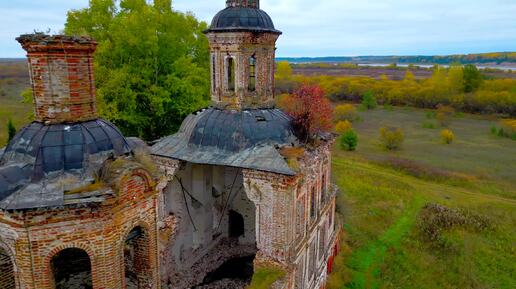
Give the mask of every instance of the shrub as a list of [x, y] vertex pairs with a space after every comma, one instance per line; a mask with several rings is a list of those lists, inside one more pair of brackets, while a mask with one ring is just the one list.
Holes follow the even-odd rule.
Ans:
[[352, 122], [358, 119], [358, 117], [355, 106], [354, 106], [350, 104], [342, 104], [344, 105], [339, 105], [335, 107], [334, 113], [335, 119], [338, 121], [348, 121]]
[[402, 144], [404, 140], [404, 135], [401, 129], [400, 128], [390, 127], [382, 127], [380, 130], [380, 141], [383, 147], [389, 150], [396, 150], [400, 149]]
[[349, 129], [343, 133], [340, 137], [340, 148], [349, 151], [355, 151], [358, 143], [358, 137], [356, 133], [353, 129]]
[[424, 122], [426, 123], [423, 123], [422, 127], [428, 129], [435, 129], [435, 127], [434, 123], [428, 122]]
[[446, 144], [451, 144], [454, 140], [455, 137], [453, 132], [452, 131], [448, 129], [445, 129], [441, 131], [441, 137], [442, 141]]
[[437, 204], [430, 203], [425, 205], [418, 216], [417, 225], [422, 240], [428, 242], [435, 247], [442, 250], [446, 250], [450, 248], [448, 240], [443, 237], [443, 233], [454, 228], [459, 227], [471, 231], [481, 231], [489, 229], [492, 226], [490, 220], [483, 216], [475, 214], [465, 210], [459, 209], [453, 209]]
[[314, 142], [318, 133], [329, 131], [333, 128], [333, 108], [331, 104], [324, 94], [324, 90], [320, 87], [316, 85], [310, 85], [306, 84], [295, 90], [293, 94], [283, 97], [281, 103], [277, 104], [292, 118], [294, 129], [299, 139], [306, 143]]
[[336, 124], [335, 129], [336, 132], [340, 134], [342, 134], [351, 129], [352, 129], [352, 125], [350, 121], [346, 120], [342, 121], [340, 121]]
[[372, 91], [368, 91], [364, 94], [362, 102], [362, 107], [367, 110], [374, 109], [377, 107], [377, 101], [375, 96], [373, 92]]
[[8, 122], [7, 126], [8, 134], [8, 142], [9, 142], [13, 139], [16, 134], [16, 129], [11, 119], [9, 119]]
[[501, 128], [499, 130], [498, 134], [501, 136], [510, 138], [514, 140], [516, 140], [516, 119], [507, 119], [500, 121], [500, 123]]
[[436, 117], [442, 127], [448, 127], [451, 123], [451, 121], [455, 113], [455, 110], [450, 106], [443, 105], [439, 105], [437, 109]]

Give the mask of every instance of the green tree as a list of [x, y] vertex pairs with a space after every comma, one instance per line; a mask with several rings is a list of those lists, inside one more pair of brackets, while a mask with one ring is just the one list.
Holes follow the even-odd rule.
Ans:
[[356, 150], [356, 149], [358, 142], [358, 137], [356, 133], [353, 129], [349, 129], [342, 134], [339, 139], [341, 149], [352, 151]]
[[364, 94], [363, 98], [362, 103], [363, 108], [370, 110], [371, 109], [375, 109], [377, 106], [377, 101], [373, 91], [368, 91]]
[[464, 68], [464, 91], [468, 93], [476, 91], [480, 86], [482, 84], [483, 78], [481, 73], [477, 68], [475, 65], [466, 65]]
[[149, 141], [175, 132], [188, 114], [208, 104], [210, 90], [209, 65], [209, 52], [207, 39], [202, 33], [207, 27], [206, 23], [200, 22], [192, 15], [174, 11], [171, 6], [171, 0], [156, 0], [152, 3], [142, 0], [91, 0], [88, 8], [69, 11], [64, 33], [71, 35], [87, 35], [96, 39], [99, 44], [95, 57], [96, 81], [99, 113], [104, 117], [116, 124], [125, 134], [139, 136]]
[[16, 134], [16, 129], [12, 121], [13, 120], [9, 118], [7, 126], [8, 134], [8, 142], [9, 142], [13, 139]]

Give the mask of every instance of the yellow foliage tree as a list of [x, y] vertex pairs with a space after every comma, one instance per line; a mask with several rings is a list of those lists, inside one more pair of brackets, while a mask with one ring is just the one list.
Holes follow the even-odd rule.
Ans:
[[342, 121], [340, 121], [336, 124], [335, 129], [336, 132], [340, 134], [342, 134], [352, 129], [352, 125], [350, 121], [346, 120]]
[[446, 144], [450, 144], [454, 141], [455, 137], [453, 132], [452, 131], [448, 129], [445, 129], [441, 131], [441, 137], [442, 141]]
[[339, 121], [344, 121], [344, 120], [352, 122], [356, 120], [358, 118], [357, 113], [356, 107], [354, 105], [350, 104], [343, 104], [335, 107], [334, 114], [336, 120]]

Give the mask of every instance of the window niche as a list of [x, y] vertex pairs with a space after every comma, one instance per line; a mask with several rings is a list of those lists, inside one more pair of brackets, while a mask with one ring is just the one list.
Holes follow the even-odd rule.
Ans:
[[249, 58], [249, 72], [248, 89], [251, 93], [252, 92], [256, 91], [256, 56], [254, 55]]
[[226, 59], [226, 86], [228, 91], [233, 92], [234, 92], [236, 87], [235, 86], [236, 83], [235, 78], [235, 61], [233, 57], [229, 56]]

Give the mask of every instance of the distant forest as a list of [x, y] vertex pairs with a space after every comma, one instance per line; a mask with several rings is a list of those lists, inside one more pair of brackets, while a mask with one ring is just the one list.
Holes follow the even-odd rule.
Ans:
[[470, 64], [497, 63], [495, 64], [510, 63], [516, 63], [516, 52], [502, 52], [498, 53], [471, 54], [463, 55], [433, 56], [368, 56], [346, 57], [320, 57], [312, 58], [308, 57], [292, 58], [277, 58], [278, 61], [288, 61], [292, 63], [306, 63], [315, 62], [319, 63], [323, 62], [338, 63], [383, 63], [388, 64], [392, 63], [407, 64], [440, 64], [444, 65], [453, 63]]

